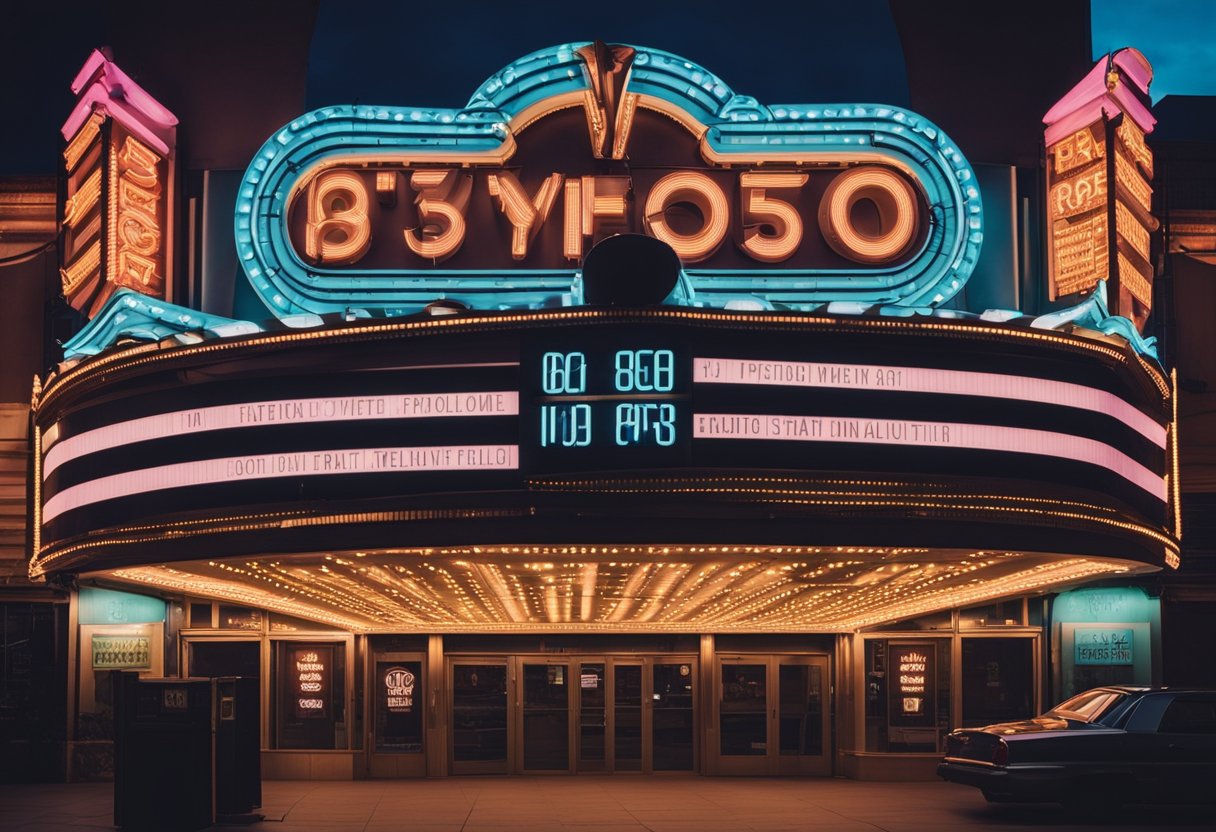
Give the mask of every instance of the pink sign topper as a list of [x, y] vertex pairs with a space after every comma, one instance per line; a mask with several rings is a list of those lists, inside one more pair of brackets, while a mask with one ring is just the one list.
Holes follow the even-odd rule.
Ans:
[[168, 155], [176, 139], [177, 117], [134, 81], [100, 50], [94, 50], [72, 82], [72, 91], [79, 96], [76, 105], [61, 129], [64, 139], [70, 142], [94, 111], [102, 111], [121, 124], [139, 139], [163, 155]]

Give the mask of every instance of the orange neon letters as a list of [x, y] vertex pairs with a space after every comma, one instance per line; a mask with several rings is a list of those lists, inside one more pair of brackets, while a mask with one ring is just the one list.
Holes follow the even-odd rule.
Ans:
[[[457, 254], [469, 233], [467, 208], [474, 191], [474, 174], [458, 168], [405, 169], [328, 169], [316, 175], [306, 189], [307, 215], [303, 244], [308, 259], [323, 265], [350, 265], [366, 255], [372, 243], [373, 218], [396, 211], [397, 175], [403, 173], [416, 196], [417, 223], [408, 223], [401, 233], [410, 252], [435, 264]], [[803, 242], [807, 219], [798, 197], [812, 176], [811, 172], [751, 170], [738, 173], [739, 203], [736, 215], [720, 179], [697, 170], [678, 170], [660, 177], [640, 202], [643, 230], [671, 246], [684, 263], [700, 263], [715, 254], [730, 232], [732, 220], [740, 224], [736, 242], [749, 259], [776, 264], [795, 256]], [[534, 241], [562, 196], [562, 256], [576, 262], [586, 254], [587, 240], [630, 229], [637, 219], [631, 176], [613, 175], [567, 177], [552, 172], [529, 193], [516, 172], [501, 169], [485, 173], [485, 191], [511, 226], [510, 253], [516, 262], [529, 258]], [[918, 203], [914, 187], [895, 171], [876, 165], [863, 165], [835, 174], [818, 207], [818, 226], [830, 248], [849, 261], [870, 265], [890, 264], [907, 253], [918, 231]], [[700, 221], [685, 219], [692, 229], [676, 221], [681, 209], [690, 207]], [[864, 201], [872, 211], [854, 211]]]
[[371, 226], [368, 214], [368, 197], [362, 180], [354, 171], [331, 171], [318, 176], [309, 186], [307, 235], [305, 239], [307, 256], [322, 264], [354, 263], [365, 254], [371, 243]]
[[[703, 173], [682, 171], [666, 175], [655, 184], [646, 201], [645, 210], [645, 222], [652, 235], [671, 246], [683, 262], [690, 263], [706, 259], [718, 248], [727, 233], [729, 222], [729, 204], [721, 188], [709, 177]], [[701, 213], [702, 227], [692, 234], [682, 234], [673, 230], [667, 222], [666, 213], [668, 208], [679, 203], [690, 203]]]

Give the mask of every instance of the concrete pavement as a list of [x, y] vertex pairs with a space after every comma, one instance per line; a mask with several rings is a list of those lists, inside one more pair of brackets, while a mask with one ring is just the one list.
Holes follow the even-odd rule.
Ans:
[[[1212, 828], [1216, 812], [1212, 807], [1130, 807], [1105, 818], [1075, 818], [1057, 806], [988, 805], [975, 789], [944, 783], [880, 783], [830, 779], [595, 775], [571, 777], [455, 777], [433, 780], [331, 782], [275, 781], [263, 784], [263, 822], [237, 828], [258, 832], [637, 832], [927, 832], [972, 829], [1023, 831], [1041, 827], [1057, 832], [1108, 827], [1132, 831], [1171, 828]], [[72, 832], [112, 829], [112, 784], [101, 783], [0, 786], [0, 830], [7, 832]]]

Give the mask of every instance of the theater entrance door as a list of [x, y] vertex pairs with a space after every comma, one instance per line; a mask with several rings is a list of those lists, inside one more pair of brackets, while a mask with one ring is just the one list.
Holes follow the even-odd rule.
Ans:
[[711, 749], [711, 765], [715, 774], [776, 775], [830, 775], [828, 658], [824, 656], [720, 655], [715, 660], [715, 686], [713, 715], [717, 748]]
[[697, 758], [696, 689], [696, 657], [523, 655], [491, 658], [448, 658], [451, 697], [449, 766], [452, 773], [550, 773], [695, 771]]

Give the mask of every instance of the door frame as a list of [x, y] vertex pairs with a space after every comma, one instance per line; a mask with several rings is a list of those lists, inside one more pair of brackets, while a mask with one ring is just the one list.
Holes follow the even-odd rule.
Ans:
[[[576, 772], [576, 738], [580, 704], [574, 693], [572, 666], [581, 665], [586, 659], [581, 656], [562, 654], [519, 654], [513, 657], [518, 671], [514, 674], [515, 706], [512, 710], [514, 716], [516, 741], [512, 749], [509, 742], [508, 756], [512, 759], [512, 773], [533, 775], [572, 774]], [[524, 723], [525, 695], [525, 675], [524, 668], [529, 665], [560, 666], [565, 668], [566, 683], [567, 745], [567, 764], [565, 769], [526, 769], [525, 754], [526, 733]]]
[[[447, 727], [445, 734], [447, 770], [450, 775], [481, 774], [505, 774], [516, 773], [514, 766], [514, 751], [517, 747], [515, 714], [517, 710], [516, 679], [516, 657], [508, 655], [460, 655], [445, 656], [444, 668], [445, 682], [448, 693], [444, 717]], [[486, 665], [503, 666], [506, 677], [506, 745], [505, 756], [502, 761], [456, 761], [455, 756], [455, 668], [463, 665]]]
[[[444, 655], [443, 667], [447, 693], [442, 720], [446, 727], [444, 735], [447, 772], [452, 775], [479, 774], [558, 774], [594, 773], [623, 774], [679, 774], [700, 773], [703, 726], [701, 717], [704, 700], [701, 693], [700, 658], [695, 653], [681, 654], [582, 653], [556, 654], [528, 653], [494, 654], [455, 653]], [[565, 769], [529, 770], [524, 768], [523, 691], [523, 668], [524, 664], [564, 665], [570, 677], [580, 676], [582, 664], [603, 664], [605, 691], [605, 757], [603, 770], [579, 772], [581, 699], [572, 677], [567, 684], [568, 765]], [[494, 665], [505, 667], [507, 683], [507, 761], [455, 761], [454, 682], [455, 668], [461, 665]], [[655, 771], [653, 763], [654, 693], [654, 667], [661, 664], [689, 665], [693, 688], [692, 715], [692, 768], [678, 771]], [[621, 666], [639, 667], [641, 676], [640, 728], [641, 732], [641, 765], [639, 769], [616, 770], [616, 668]], [[369, 650], [368, 667], [375, 665]], [[368, 746], [374, 744], [369, 729]], [[374, 718], [369, 709], [367, 720]]]
[[[711, 774], [721, 775], [769, 776], [831, 776], [833, 769], [833, 755], [831, 726], [832, 710], [831, 656], [825, 653], [760, 653], [724, 652], [714, 654], [712, 685], [706, 712], [712, 731], [703, 732], [716, 739], [715, 747], [709, 749], [708, 759]], [[766, 720], [765, 753], [751, 756], [721, 754], [721, 739], [722, 667], [730, 664], [764, 665], [765, 669], [765, 706]], [[822, 751], [821, 755], [782, 755], [780, 747], [780, 669], [783, 664], [821, 668], [822, 704], [821, 723]]]
[[[681, 775], [701, 773], [702, 738], [705, 732], [704, 715], [699, 655], [690, 653], [650, 655], [644, 657], [643, 670], [643, 760], [642, 773], [658, 775]], [[692, 681], [692, 766], [688, 769], [655, 771], [654, 764], [654, 668], [659, 665], [681, 665], [688, 664], [690, 669], [689, 677]]]
[[[832, 690], [830, 657], [825, 654], [782, 655], [777, 654], [772, 657], [772, 665], [776, 670], [778, 683], [774, 692], [776, 703], [776, 722], [770, 726], [770, 731], [776, 730], [776, 740], [773, 753], [776, 763], [776, 774], [784, 776], [831, 776], [833, 772], [832, 723]], [[780, 723], [781, 713], [780, 690], [780, 668], [784, 664], [806, 667], [819, 667], [821, 682], [821, 710], [820, 721], [821, 753], [817, 755], [782, 755], [780, 745]]]
[[[605, 766], [602, 772], [616, 774], [639, 774], [644, 772], [649, 763], [650, 738], [647, 732], [648, 693], [646, 668], [647, 657], [624, 654], [609, 654], [602, 657], [605, 667]], [[616, 689], [617, 669], [622, 667], [638, 667], [639, 676], [638, 728], [639, 732], [639, 765], [637, 769], [623, 769], [618, 771], [616, 767], [616, 744], [617, 722]]]
[[[615, 669], [611, 656], [580, 656], [572, 658], [572, 665], [578, 670], [574, 675], [581, 683], [570, 691], [573, 704], [571, 719], [574, 728], [571, 761], [574, 773], [582, 774], [605, 773], [613, 771], [615, 745], [614, 740], [615, 727], [614, 696]], [[582, 757], [583, 739], [583, 688], [582, 684], [583, 668], [588, 665], [598, 665], [602, 668], [603, 706], [604, 755], [598, 768], [583, 768], [584, 762]]]
[[[425, 651], [378, 651], [369, 643], [365, 652], [363, 720], [365, 731], [364, 743], [365, 755], [364, 767], [367, 777], [375, 778], [421, 777], [427, 775], [427, 706], [426, 698], [427, 684], [427, 655]], [[376, 664], [381, 661], [394, 662], [419, 662], [420, 674], [415, 683], [415, 696], [416, 706], [422, 709], [422, 748], [418, 753], [376, 752], [376, 710], [379, 700], [377, 693]]]

